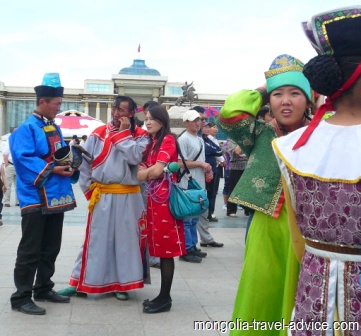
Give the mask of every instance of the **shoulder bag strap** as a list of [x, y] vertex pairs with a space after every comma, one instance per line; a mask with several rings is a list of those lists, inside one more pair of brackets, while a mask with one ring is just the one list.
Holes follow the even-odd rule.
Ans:
[[[191, 174], [187, 166], [183, 155], [181, 151], [177, 140], [176, 142], [176, 146], [178, 153], [182, 160], [184, 167], [184, 169], [182, 173], [177, 174], [177, 182], [179, 183], [182, 178], [186, 173], [191, 181], [192, 177]], [[203, 149], [203, 146], [201, 140], [199, 140], [201, 148], [200, 149], [193, 161], [196, 161], [200, 155]]]

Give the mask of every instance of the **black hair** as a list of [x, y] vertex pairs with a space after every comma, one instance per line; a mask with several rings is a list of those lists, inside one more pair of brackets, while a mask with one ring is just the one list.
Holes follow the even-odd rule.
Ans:
[[350, 56], [336, 57], [328, 55], [318, 55], [310, 60], [304, 67], [303, 72], [306, 77], [309, 81], [312, 89], [321, 95], [330, 96], [336, 93], [351, 76], [353, 74], [361, 60], [361, 56]]
[[195, 106], [190, 109], [197, 111], [199, 113], [204, 113], [205, 111], [205, 109], [203, 107], [199, 106]]
[[144, 123], [145, 122], [141, 120], [136, 117], [134, 117], [135, 121], [135, 123], [138, 127], [142, 127]]
[[127, 96], [123, 96], [119, 95], [120, 96], [117, 96], [113, 102], [113, 107], [119, 107], [122, 101], [123, 102], [128, 102], [129, 110], [130, 111], [134, 111], [134, 113], [137, 109], [137, 105], [136, 103], [131, 97]]
[[143, 106], [143, 111], [145, 111], [149, 110], [150, 107], [161, 105], [157, 102], [152, 100], [149, 101], [147, 101]]
[[[157, 140], [153, 150], [156, 151], [161, 145], [165, 136], [169, 134], [170, 134], [175, 137], [171, 132], [170, 125], [170, 120], [169, 115], [166, 109], [162, 106], [158, 104], [153, 106], [148, 109], [148, 111], [153, 119], [156, 120], [162, 124], [162, 125], [161, 129], [157, 132], [155, 136]], [[146, 161], [151, 149], [151, 145], [153, 140], [153, 136], [149, 134], [149, 145], [143, 156], [143, 161]]]
[[262, 106], [259, 110], [256, 116], [257, 119], [262, 118], [260, 119], [264, 119], [266, 114], [270, 112], [270, 107], [267, 103], [266, 105]]
[[[129, 111], [134, 111], [135, 113], [137, 109], [137, 105], [136, 103], [131, 97], [127, 96], [124, 96], [118, 95], [113, 102], [113, 107], [119, 107], [122, 101], [123, 102], [128, 102]], [[135, 127], [136, 125], [134, 116], [133, 116], [129, 118], [130, 122], [130, 130], [133, 136], [134, 136], [135, 132]]]
[[40, 99], [44, 99], [45, 102], [48, 103], [53, 99], [56, 97], [48, 97], [42, 96], [44, 97], [38, 97], [37, 95], [36, 100], [36, 106], [39, 106], [40, 102]]

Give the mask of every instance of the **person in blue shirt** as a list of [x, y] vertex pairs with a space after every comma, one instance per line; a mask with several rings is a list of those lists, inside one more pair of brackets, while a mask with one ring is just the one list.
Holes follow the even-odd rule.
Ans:
[[34, 301], [47, 301], [57, 303], [68, 303], [70, 299], [53, 291], [54, 283], [51, 279], [55, 271], [55, 264], [61, 245], [64, 212], [74, 209], [76, 205], [70, 179], [74, 172], [69, 165], [60, 166], [54, 164], [54, 153], [66, 145], [60, 129], [54, 122], [54, 118], [59, 111], [62, 103], [63, 91], [58, 74], [45, 74], [42, 85], [35, 87], [37, 108], [31, 115], [9, 138], [10, 150], [16, 171], [17, 185], [17, 193], [21, 209], [22, 223], [22, 236], [18, 247], [14, 275], [16, 290], [11, 297], [11, 308], [30, 315], [44, 315], [47, 310], [36, 305], [31, 298], [34, 293]]

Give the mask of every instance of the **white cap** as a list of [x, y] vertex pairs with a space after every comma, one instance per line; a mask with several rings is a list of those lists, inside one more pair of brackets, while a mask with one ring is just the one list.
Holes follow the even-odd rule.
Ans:
[[188, 121], [193, 121], [197, 118], [200, 118], [199, 112], [198, 112], [195, 110], [189, 110], [185, 112], [183, 116], [183, 122]]

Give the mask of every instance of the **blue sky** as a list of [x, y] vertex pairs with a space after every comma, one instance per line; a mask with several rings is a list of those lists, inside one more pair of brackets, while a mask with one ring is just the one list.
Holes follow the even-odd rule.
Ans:
[[[308, 20], [315, 14], [335, 8], [355, 5], [354, 1], [327, 0], [278, 1], [262, 0], [245, 1], [237, 0], [185, 0], [181, 1], [155, 0], [126, 1], [122, 0], [63, 0], [56, 2], [45, 0], [12, 0], [1, 2], [0, 38], [1, 48], [0, 80], [9, 86], [34, 86], [39, 85], [45, 72], [60, 72], [63, 87], [82, 88], [86, 79], [109, 79], [122, 68], [130, 66], [135, 58], [145, 59], [148, 67], [155, 68], [170, 81], [176, 82], [193, 81], [198, 93], [230, 94], [244, 88], [254, 88], [264, 82], [264, 73], [277, 55], [287, 53], [295, 56], [305, 62], [316, 55], [303, 33], [300, 22]], [[141, 52], [136, 52], [140, 42]]]

